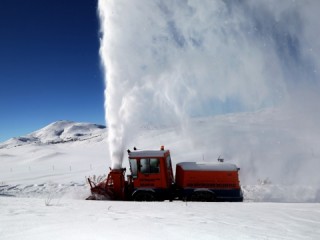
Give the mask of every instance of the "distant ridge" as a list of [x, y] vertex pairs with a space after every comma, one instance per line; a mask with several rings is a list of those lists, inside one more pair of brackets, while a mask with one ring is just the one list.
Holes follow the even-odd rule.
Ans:
[[10, 139], [0, 144], [0, 149], [6, 148], [10, 148], [30, 144], [35, 144], [39, 145], [46, 144], [55, 144], [68, 142], [75, 141], [81, 141], [92, 138], [100, 137], [104, 134], [106, 130], [106, 126], [90, 123], [84, 123], [64, 120], [60, 120], [52, 123], [38, 130], [24, 136], [16, 137]]

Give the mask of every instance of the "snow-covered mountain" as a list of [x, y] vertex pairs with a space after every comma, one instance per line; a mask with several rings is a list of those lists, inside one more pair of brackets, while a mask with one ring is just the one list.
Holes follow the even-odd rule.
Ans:
[[63, 143], [73, 141], [82, 141], [93, 138], [103, 138], [106, 131], [106, 127], [105, 126], [89, 123], [79, 123], [71, 121], [64, 121], [60, 121], [54, 122], [45, 127], [41, 129], [24, 136], [12, 138], [5, 142], [0, 144], [0, 148], [9, 148], [26, 145], [27, 144], [35, 144], [39, 145], [46, 144], [52, 144]]
[[68, 183], [77, 181], [83, 183], [85, 176], [96, 174], [102, 174], [106, 172], [108, 165], [106, 162], [108, 158], [107, 143], [106, 144], [107, 129], [103, 126], [90, 123], [81, 123], [69, 121], [57, 121], [43, 128], [24, 136], [10, 139], [0, 145], [0, 160], [2, 166], [0, 172], [1, 177], [0, 182], [7, 184], [42, 184], [50, 182], [63, 183]]

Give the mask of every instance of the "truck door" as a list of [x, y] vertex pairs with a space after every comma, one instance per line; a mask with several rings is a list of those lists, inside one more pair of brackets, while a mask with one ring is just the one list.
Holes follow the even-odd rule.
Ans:
[[139, 162], [138, 171], [137, 184], [138, 185], [134, 184], [135, 187], [158, 188], [162, 187], [161, 181], [160, 166], [160, 159], [156, 158], [141, 158]]

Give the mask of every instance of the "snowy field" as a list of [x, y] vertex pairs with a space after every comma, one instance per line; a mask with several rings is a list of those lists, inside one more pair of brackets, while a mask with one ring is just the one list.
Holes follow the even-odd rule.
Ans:
[[[147, 239], [317, 239], [320, 234], [320, 195], [318, 177], [314, 173], [318, 170], [307, 167], [316, 165], [319, 154], [318, 137], [317, 132], [306, 132], [302, 135], [300, 130], [285, 124], [289, 120], [274, 111], [267, 110], [262, 112], [234, 114], [210, 118], [194, 119], [183, 129], [176, 127], [151, 128], [146, 126], [142, 127], [137, 137], [130, 142], [130, 149], [134, 146], [154, 149], [161, 145], [171, 150], [173, 163], [184, 161], [216, 161], [220, 154], [226, 161], [235, 163], [241, 167], [240, 177], [245, 199], [245, 203], [210, 203], [170, 202], [144, 203], [131, 202], [87, 201], [83, 200], [89, 195], [89, 188], [84, 177], [107, 174], [110, 164], [106, 138], [108, 134], [106, 129], [96, 125], [63, 121], [57, 122], [24, 137], [16, 138], [0, 144], [0, 239], [112, 239], [116, 238]], [[306, 156], [305, 166], [294, 168], [289, 160], [295, 155]], [[302, 179], [292, 177], [303, 175], [308, 170], [308, 174]], [[125, 155], [123, 166], [128, 167]], [[279, 162], [272, 161], [275, 156]], [[191, 138], [186, 135], [186, 130], [190, 134]]]
[[46, 206], [44, 200], [28, 198], [0, 198], [0, 239], [23, 239], [27, 240], [42, 239], [77, 239], [81, 240], [94, 239], [228, 239], [318, 239], [320, 232], [320, 204], [252, 203], [204, 203], [168, 202], [152, 203], [87, 201], [64, 199], [57, 200], [53, 199], [50, 206]]

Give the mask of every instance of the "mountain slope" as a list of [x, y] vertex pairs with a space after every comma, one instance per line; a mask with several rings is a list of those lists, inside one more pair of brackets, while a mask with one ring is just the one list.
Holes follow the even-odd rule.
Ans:
[[67, 142], [74, 141], [81, 141], [92, 138], [101, 137], [105, 132], [105, 126], [89, 123], [78, 123], [70, 121], [58, 121], [52, 123], [45, 127], [41, 129], [29, 134], [25, 136], [20, 137], [12, 138], [5, 142], [0, 144], [0, 148], [9, 148], [26, 145], [27, 144], [39, 144], [37, 145], [46, 144], [54, 144]]

